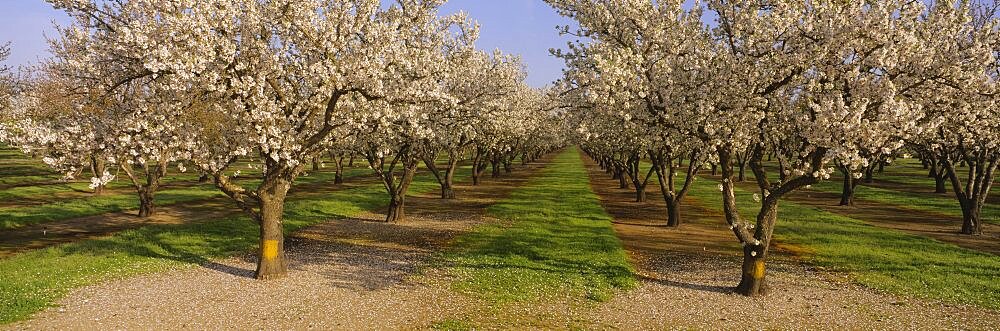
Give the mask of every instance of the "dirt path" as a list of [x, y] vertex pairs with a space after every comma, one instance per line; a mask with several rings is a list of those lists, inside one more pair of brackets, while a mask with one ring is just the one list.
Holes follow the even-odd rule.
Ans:
[[[220, 196], [211, 198], [158, 206], [154, 216], [145, 219], [137, 217], [138, 210], [131, 210], [46, 222], [0, 231], [0, 258], [11, 256], [19, 253], [66, 243], [110, 235], [122, 231], [145, 226], [179, 224], [196, 221], [218, 219], [243, 215], [228, 198]], [[346, 179], [345, 185], [334, 185], [330, 182], [302, 184], [294, 186], [290, 192], [290, 196], [326, 193], [376, 183], [377, 179], [372, 176], [354, 176]], [[180, 187], [175, 185], [166, 188]]]
[[962, 235], [959, 231], [962, 226], [962, 218], [936, 213], [916, 211], [902, 206], [880, 203], [859, 199], [855, 199], [855, 206], [837, 206], [841, 196], [835, 193], [804, 190], [795, 193], [789, 197], [791, 201], [815, 207], [830, 212], [861, 220], [873, 225], [902, 231], [913, 234], [932, 238], [945, 242], [952, 243], [961, 247], [1000, 255], [1000, 226], [987, 223], [983, 223], [983, 235], [979, 236]]
[[251, 279], [255, 257], [247, 256], [219, 261], [195, 268], [113, 281], [76, 290], [52, 308], [36, 315], [34, 319], [8, 326], [14, 329], [91, 329], [103, 328], [128, 329], [269, 329], [307, 328], [328, 329], [403, 329], [426, 328], [436, 321], [463, 315], [471, 304], [468, 299], [450, 289], [447, 278], [423, 272], [433, 256], [454, 237], [485, 221], [485, 208], [508, 195], [537, 172], [544, 164], [538, 163], [516, 170], [511, 177], [488, 179], [480, 186], [456, 185], [457, 200], [436, 199], [437, 192], [407, 197], [407, 220], [398, 224], [375, 222], [385, 217], [377, 213], [366, 213], [355, 218], [328, 222], [302, 230], [288, 239], [289, 276], [279, 280], [263, 282]]
[[844, 275], [818, 271], [791, 258], [795, 247], [787, 247], [769, 261], [768, 280], [773, 292], [762, 298], [749, 298], [730, 293], [730, 288], [739, 282], [740, 250], [719, 215], [698, 206], [698, 201], [690, 200], [683, 202], [685, 223], [678, 229], [665, 228], [665, 207], [657, 194], [650, 194], [650, 203], [634, 204], [631, 191], [617, 189], [617, 183], [585, 157], [590, 172], [592, 185], [607, 210], [616, 220], [615, 228], [634, 262], [641, 281], [638, 289], [617, 296], [609, 302], [596, 308], [588, 318], [610, 327], [625, 329], [923, 329], [987, 329], [1000, 324], [1000, 313], [971, 306], [952, 305], [882, 294], [850, 283]]

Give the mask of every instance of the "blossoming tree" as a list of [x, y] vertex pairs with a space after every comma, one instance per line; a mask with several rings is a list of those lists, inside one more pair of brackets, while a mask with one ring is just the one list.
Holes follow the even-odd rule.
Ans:
[[[459, 19], [437, 15], [441, 0], [401, 0], [384, 8], [378, 0], [235, 1], [217, 2], [195, 1], [142, 1], [112, 2], [77, 0], [50, 0], [57, 7], [66, 10], [76, 21], [63, 38], [82, 38], [92, 45], [87, 53], [67, 55], [65, 62], [96, 66], [99, 61], [114, 61], [123, 83], [148, 78], [147, 89], [159, 94], [177, 93], [206, 103], [201, 107], [172, 107], [196, 125], [188, 131], [192, 164], [215, 179], [214, 183], [261, 227], [257, 279], [279, 278], [287, 272], [282, 229], [282, 215], [287, 192], [312, 157], [325, 151], [334, 142], [364, 125], [356, 114], [372, 101], [399, 104], [436, 97], [442, 55], [440, 41], [448, 39], [448, 28]], [[229, 167], [241, 158], [252, 160], [260, 171], [259, 183], [247, 188]], [[114, 91], [128, 84], [112, 85]]]

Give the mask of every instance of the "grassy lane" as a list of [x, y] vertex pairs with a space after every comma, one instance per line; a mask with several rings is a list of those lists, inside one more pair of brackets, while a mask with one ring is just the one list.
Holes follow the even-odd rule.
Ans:
[[[949, 193], [940, 195], [929, 193], [908, 192], [867, 186], [863, 184], [856, 189], [855, 198], [875, 202], [882, 204], [897, 206], [918, 212], [928, 212], [960, 218], [962, 217], [962, 211], [959, 204], [954, 195], [949, 184]], [[988, 203], [983, 206], [982, 215], [982, 220], [987, 223], [1000, 224], [1000, 206]], [[812, 189], [836, 194], [840, 194], [842, 190], [842, 184], [840, 179], [835, 178], [829, 181], [825, 181], [813, 186]], [[927, 191], [933, 191], [933, 182], [932, 180]]]
[[[99, 196], [89, 196], [55, 201], [44, 205], [5, 207], [0, 207], [0, 230], [19, 228], [24, 226], [42, 223], [130, 210], [135, 210], [139, 208], [138, 198], [131, 190], [118, 194], [107, 194]], [[211, 184], [201, 184], [193, 186], [163, 189], [157, 193], [154, 203], [158, 206], [167, 206], [180, 203], [196, 201], [211, 198], [219, 198], [225, 196]], [[331, 172], [318, 172], [300, 178], [296, 181], [297, 185], [305, 185], [323, 182], [332, 182], [335, 174]], [[345, 178], [367, 175], [371, 174], [371, 170], [364, 168], [345, 169]], [[248, 181], [240, 183], [250, 187], [256, 185], [258, 181]], [[196, 177], [187, 178], [195, 182]], [[59, 186], [64, 190], [65, 186]]]
[[[159, 225], [124, 231], [105, 238], [92, 239], [24, 253], [0, 261], [0, 324], [21, 320], [50, 305], [72, 289], [101, 281], [201, 264], [208, 261], [250, 251], [256, 247], [258, 230], [244, 215], [218, 220], [200, 220], [178, 225]], [[294, 195], [287, 200], [284, 227], [287, 234], [308, 226], [335, 219], [349, 217], [365, 211], [381, 208], [387, 203], [387, 195], [381, 183], [365, 185], [345, 190], [309, 192]], [[413, 194], [432, 192], [439, 188], [430, 174], [421, 174], [410, 188]], [[302, 178], [304, 182], [324, 180], [325, 176], [315, 175]], [[467, 171], [463, 171], [460, 176], [464, 178]]]
[[[976, 305], [996, 309], [1000, 309], [1000, 265], [1000, 256], [978, 252], [928, 238], [871, 225], [863, 221], [787, 201], [781, 202], [776, 234], [777, 239], [806, 249], [810, 262], [836, 270], [847, 272], [859, 283], [874, 288], [900, 294]], [[699, 179], [693, 186], [691, 193], [699, 201], [712, 203], [708, 207], [721, 211], [720, 194], [715, 180]], [[737, 196], [739, 208], [745, 217], [754, 217], [759, 206], [753, 201], [752, 192], [739, 190]]]
[[485, 225], [457, 239], [453, 250], [445, 254], [444, 262], [458, 279], [454, 285], [457, 290], [491, 302], [500, 303], [539, 300], [553, 295], [566, 293], [598, 301], [606, 300], [618, 289], [632, 288], [636, 283], [627, 256], [611, 225], [612, 218], [606, 214], [588, 184], [586, 171], [576, 148], [561, 153], [528, 184], [514, 191], [510, 197], [490, 207], [487, 213], [503, 221], [499, 224]]

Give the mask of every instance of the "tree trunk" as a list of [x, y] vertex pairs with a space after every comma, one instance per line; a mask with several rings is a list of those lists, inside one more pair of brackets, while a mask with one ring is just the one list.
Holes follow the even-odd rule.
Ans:
[[854, 178], [852, 173], [849, 170], [841, 168], [841, 172], [844, 177], [843, 181], [843, 185], [841, 199], [839, 205], [842, 206], [853, 206], [854, 204], [855, 189], [857, 182]]
[[441, 199], [455, 199], [456, 195], [453, 188], [454, 175], [456, 171], [458, 162], [457, 158], [449, 161], [449, 167], [445, 170], [444, 179], [441, 184]]
[[154, 205], [153, 201], [154, 197], [154, 193], [149, 190], [144, 188], [138, 190], [140, 205], [138, 216], [142, 218], [147, 218], [154, 215]]
[[[726, 221], [743, 246], [744, 258], [742, 266], [741, 280], [735, 289], [736, 293], [748, 296], [759, 296], [766, 293], [767, 288], [765, 279], [766, 275], [765, 262], [777, 217], [778, 203], [781, 196], [780, 191], [790, 191], [794, 189], [787, 186], [782, 186], [770, 195], [762, 197], [761, 206], [756, 218], [756, 223], [751, 234], [748, 227], [749, 223], [740, 216], [735, 197], [735, 190], [731, 179], [734, 175], [730, 161], [732, 156], [730, 149], [720, 148], [718, 152], [723, 175], [722, 187], [723, 203], [723, 209]], [[752, 153], [750, 164], [756, 178], [767, 178], [760, 161], [762, 157], [759, 149]], [[799, 177], [783, 185], [794, 185], [799, 187], [815, 183], [815, 179], [810, 177]], [[819, 157], [826, 152], [821, 150], [816, 152], [812, 167], [817, 168], [819, 164]], [[767, 188], [758, 183], [761, 189]]]
[[264, 280], [281, 278], [287, 274], [287, 265], [284, 246], [283, 218], [284, 201], [289, 185], [286, 181], [281, 183], [275, 184], [270, 191], [260, 195], [260, 248], [258, 254], [259, 259], [255, 275], [256, 279]]
[[636, 186], [635, 192], [635, 196], [636, 202], [644, 202], [646, 201], [646, 197], [645, 186], [643, 185], [638, 185], [640, 186]]
[[711, 166], [711, 175], [713, 176], [717, 176], [718, 174], [718, 164], [713, 163]]
[[[91, 156], [91, 168], [94, 178], [102, 178], [104, 173], [106, 172], [106, 165], [105, 161], [95, 156]], [[102, 183], [96, 186], [93, 193], [95, 195], [101, 195], [105, 192], [106, 184]]]
[[481, 176], [486, 167], [485, 161], [481, 151], [477, 151], [476, 155], [473, 160], [472, 170], [472, 174], [473, 184], [475, 186], [479, 185], [481, 181]]
[[393, 223], [401, 221], [404, 219], [405, 195], [393, 195], [390, 200], [390, 202], [387, 213], [386, 222]]
[[668, 221], [667, 226], [672, 228], [676, 228], [680, 226], [681, 222], [680, 207], [680, 202], [675, 199], [671, 198], [665, 198], [666, 205], [668, 213]]
[[947, 175], [944, 170], [944, 166], [939, 166], [937, 162], [935, 162], [930, 166], [929, 177], [934, 178], [935, 182], [935, 193], [947, 193], [946, 186]]
[[982, 235], [981, 210], [982, 205], [977, 203], [974, 201], [969, 201], [968, 206], [963, 207], [963, 223], [961, 233], [968, 235]]
[[344, 156], [336, 156], [331, 153], [332, 160], [334, 163], [335, 168], [335, 172], [334, 185], [340, 185], [344, 183]]
[[874, 170], [874, 166], [870, 166], [866, 168], [864, 175], [864, 182], [868, 184], [872, 183], [874, 182], [873, 175]]
[[765, 278], [766, 274], [765, 261], [765, 255], [758, 252], [759, 250], [757, 246], [749, 245], [744, 246], [744, 259], [742, 265], [742, 273], [741, 280], [735, 291], [740, 294], [753, 297], [766, 295], [767, 289]]
[[499, 178], [501, 174], [500, 165], [499, 166], [499, 161], [494, 159], [495, 160], [491, 160], [491, 172], [492, 178]]
[[741, 161], [739, 162], [738, 171], [738, 177], [737, 182], [744, 182], [745, 180], [745, 175], [746, 161]]
[[934, 176], [935, 182], [935, 192], [933, 193], [938, 193], [940, 194], [947, 193], [946, 184], [946, 177], [942, 175], [940, 176]]
[[315, 171], [319, 171], [321, 167], [320, 166], [320, 161], [318, 157], [313, 157], [311, 161], [312, 163], [312, 170]]
[[[405, 155], [401, 157], [402, 161], [403, 171], [402, 175], [398, 179], [398, 183], [394, 182], [395, 176], [391, 171], [384, 174], [387, 178], [384, 178], [386, 186], [389, 190], [390, 202], [387, 213], [386, 222], [392, 223], [404, 221], [405, 217], [404, 212], [406, 195], [415, 175], [419, 162], [417, 158], [411, 155]], [[409, 153], [413, 151], [406, 151], [402, 153]]]

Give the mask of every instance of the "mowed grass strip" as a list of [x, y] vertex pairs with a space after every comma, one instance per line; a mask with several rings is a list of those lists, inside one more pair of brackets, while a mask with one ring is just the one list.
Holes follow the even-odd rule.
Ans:
[[[948, 194], [937, 194], [931, 193], [935, 187], [932, 179], [924, 192], [912, 192], [874, 187], [863, 184], [857, 186], [855, 193], [855, 198], [887, 205], [896, 206], [918, 212], [927, 212], [961, 218], [962, 212], [959, 202], [952, 191], [950, 181], [948, 185]], [[983, 222], [994, 224], [1000, 224], [1000, 206], [988, 203], [983, 206], [981, 217]], [[814, 185], [812, 189], [824, 192], [839, 194], [842, 192], [842, 179], [836, 178]], [[956, 228], [956, 233], [960, 228], [960, 223]]]
[[[108, 237], [87, 240], [24, 253], [0, 260], [0, 325], [28, 318], [34, 313], [52, 305], [72, 289], [102, 281], [202, 264], [214, 259], [250, 252], [258, 246], [258, 227], [245, 216], [241, 215], [218, 220], [204, 219], [178, 225], [158, 225], [120, 232]], [[286, 234], [308, 226], [336, 219], [351, 217], [365, 211], [375, 210], [386, 205], [389, 199], [382, 185], [374, 183], [349, 189], [330, 192], [305, 192], [291, 196], [286, 203], [284, 226]], [[439, 189], [434, 178], [422, 173], [415, 180], [410, 192], [417, 195]], [[306, 182], [320, 180], [326, 177], [314, 174], [301, 178]], [[351, 172], [358, 174], [365, 170], [370, 174], [371, 169], [359, 169]]]
[[490, 207], [488, 213], [502, 221], [497, 224], [484, 225], [456, 239], [454, 246], [443, 258], [448, 270], [459, 278], [453, 285], [459, 291], [496, 303], [531, 301], [568, 293], [598, 301], [608, 300], [616, 290], [632, 288], [636, 282], [626, 254], [611, 225], [612, 218], [604, 211], [597, 197], [589, 187], [585, 168], [576, 149], [570, 149], [555, 157], [553, 161], [525, 186], [515, 190], [510, 197]]
[[[951, 302], [972, 304], [1000, 310], [1000, 256], [979, 252], [929, 238], [875, 226], [860, 220], [791, 202], [786, 199], [779, 204], [778, 220], [775, 231], [777, 240], [803, 248], [808, 262], [847, 273], [858, 283], [876, 289], [915, 297], [936, 299]], [[721, 195], [714, 180], [698, 178], [690, 194], [709, 207], [721, 211]], [[738, 189], [737, 196], [738, 205], [743, 216], [751, 219], [756, 216], [760, 204], [753, 201], [753, 192]]]
[[[128, 184], [122, 183], [130, 189], [117, 193], [108, 193], [97, 196], [88, 196], [54, 200], [47, 204], [26, 206], [0, 207], [0, 230], [13, 229], [25, 226], [75, 218], [99, 215], [112, 212], [119, 212], [139, 209], [138, 197]], [[213, 198], [221, 198], [225, 196], [211, 183], [204, 183], [185, 187], [165, 188], [156, 193], [154, 204], [161, 207]], [[328, 171], [311, 173], [307, 176], [301, 177], [296, 181], [298, 185], [306, 185], [327, 182], [332, 183], [335, 173]], [[344, 177], [349, 178], [371, 174], [371, 170], [364, 168], [345, 169]], [[193, 183], [197, 181], [197, 176], [171, 178], [171, 182], [179, 182], [185, 179]], [[258, 179], [240, 182], [249, 188], [258, 185]], [[56, 188], [63, 190], [71, 190], [65, 186], [48, 185], [45, 190]], [[0, 201], [4, 195], [0, 190]]]

